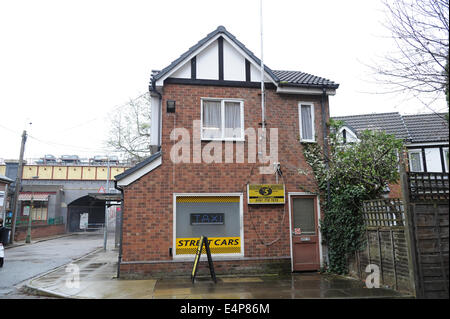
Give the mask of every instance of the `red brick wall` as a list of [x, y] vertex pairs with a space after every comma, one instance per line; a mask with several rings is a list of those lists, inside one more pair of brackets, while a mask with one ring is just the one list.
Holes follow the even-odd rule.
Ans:
[[[32, 240], [40, 238], [63, 234], [66, 232], [64, 223], [59, 225], [33, 225], [31, 231], [31, 238]], [[26, 239], [28, 228], [27, 226], [16, 227], [15, 236], [15, 241], [21, 241]]]
[[[170, 150], [176, 141], [170, 141], [170, 133], [174, 127], [183, 127], [188, 129], [192, 138], [192, 121], [201, 119], [200, 101], [201, 97], [228, 98], [244, 99], [244, 114], [245, 128], [252, 127], [257, 129], [261, 120], [261, 98], [259, 89], [180, 85], [170, 84], [164, 86], [162, 106], [162, 165], [124, 189], [123, 248], [122, 262], [173, 260], [169, 253], [169, 248], [173, 247], [173, 193], [244, 193], [244, 245], [245, 257], [278, 257], [290, 255], [290, 245], [289, 214], [288, 205], [247, 205], [246, 183], [276, 183], [275, 175], [260, 175], [258, 168], [260, 163], [252, 164], [247, 163], [247, 143], [245, 143], [245, 163], [200, 164], [188, 163], [173, 164], [170, 158]], [[317, 192], [317, 186], [311, 172], [306, 175], [298, 173], [297, 168], [310, 171], [310, 167], [306, 164], [299, 139], [298, 101], [310, 101], [314, 103], [316, 140], [322, 145], [321, 111], [320, 96], [279, 95], [273, 90], [266, 90], [266, 115], [267, 129], [278, 127], [279, 142], [278, 157], [285, 180], [279, 179], [286, 184], [286, 201], [288, 192]], [[121, 270], [125, 272], [132, 272], [137, 268], [151, 270], [154, 266], [139, 266], [122, 265]], [[176, 113], [166, 113], [165, 105], [167, 100], [176, 100]], [[261, 243], [261, 239], [267, 243], [280, 238], [275, 244], [268, 246]], [[328, 114], [328, 100], [325, 106]], [[191, 141], [191, 160], [192, 158], [192, 139]], [[207, 144], [203, 142], [202, 147]]]

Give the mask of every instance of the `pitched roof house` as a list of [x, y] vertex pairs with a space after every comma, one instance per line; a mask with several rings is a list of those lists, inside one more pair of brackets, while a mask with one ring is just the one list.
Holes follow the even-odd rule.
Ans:
[[417, 172], [449, 172], [449, 159], [448, 155], [449, 145], [449, 126], [444, 113], [439, 114], [435, 113], [430, 114], [402, 115], [396, 112], [387, 113], [369, 114], [333, 117], [333, 119], [343, 121], [343, 126], [339, 132], [349, 141], [357, 139], [359, 133], [365, 129], [376, 130], [382, 130], [403, 140], [408, 150], [409, 160], [409, 170]]
[[[119, 266], [121, 276], [131, 276], [164, 273], [189, 273], [200, 236], [208, 237], [217, 273], [268, 271], [281, 270], [318, 270], [326, 257], [325, 251], [321, 245], [318, 226], [320, 215], [317, 184], [312, 174], [299, 174], [299, 169], [305, 171], [309, 168], [303, 156], [301, 143], [318, 143], [323, 146], [329, 114], [328, 96], [335, 94], [339, 85], [327, 79], [297, 71], [275, 71], [266, 66], [260, 70], [261, 61], [228, 31], [223, 26], [219, 26], [166, 67], [151, 74], [150, 86], [152, 115], [151, 140], [153, 155], [137, 165], [116, 176], [116, 187], [123, 191], [122, 241]], [[261, 81], [264, 85], [263, 101]]]

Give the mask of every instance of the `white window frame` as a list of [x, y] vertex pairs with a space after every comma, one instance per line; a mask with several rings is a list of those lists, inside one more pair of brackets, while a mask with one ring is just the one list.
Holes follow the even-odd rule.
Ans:
[[[300, 141], [303, 142], [307, 142], [314, 143], [316, 142], [315, 137], [315, 124], [314, 107], [314, 103], [310, 102], [298, 102], [298, 109], [299, 123], [299, 127]], [[307, 105], [311, 107], [311, 111], [312, 129], [312, 139], [304, 139], [302, 136], [302, 124], [301, 118], [302, 120], [301, 110], [301, 106], [303, 105]]]
[[[177, 197], [185, 197], [208, 196], [212, 197], [225, 196], [239, 197], [240, 221], [240, 229], [241, 249], [241, 253], [236, 253], [214, 254], [214, 260], [227, 260], [242, 259], [244, 256], [244, 222], [243, 217], [244, 213], [243, 202], [243, 193], [173, 193], [173, 234], [172, 255], [174, 260], [183, 260], [192, 261], [196, 254], [190, 254], [176, 255], [176, 215]], [[203, 253], [200, 260], [203, 261], [207, 259], [207, 255], [206, 257]]]
[[410, 171], [413, 172], [412, 170], [411, 159], [411, 154], [414, 153], [418, 153], [419, 155], [420, 164], [421, 170], [418, 172], [424, 172], [423, 158], [422, 151], [423, 150], [417, 149], [415, 150], [408, 150], [408, 154], [409, 166]]
[[444, 158], [444, 162], [445, 172], [449, 172], [449, 169], [447, 161], [447, 157], [449, 153], [449, 149], [447, 146], [446, 148], [442, 148]]
[[[245, 141], [244, 130], [244, 100], [240, 99], [220, 98], [216, 98], [202, 97], [201, 100], [201, 140], [204, 141]], [[204, 137], [203, 132], [203, 102], [206, 101], [221, 101], [221, 130], [222, 136], [217, 138]], [[235, 102], [233, 103], [239, 102], [240, 106], [241, 136], [238, 138], [229, 138], [224, 137], [225, 131], [225, 102]]]

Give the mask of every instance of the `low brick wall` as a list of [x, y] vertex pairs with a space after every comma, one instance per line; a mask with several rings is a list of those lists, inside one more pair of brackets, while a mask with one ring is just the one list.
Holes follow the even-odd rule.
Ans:
[[[58, 225], [32, 225], [31, 232], [31, 239], [33, 240], [39, 238], [47, 237], [66, 233], [65, 224], [60, 224]], [[20, 226], [16, 228], [15, 236], [14, 241], [21, 241], [26, 239], [28, 228], [27, 226]]]
[[[244, 274], [291, 274], [291, 262], [289, 258], [282, 259], [235, 260], [217, 261], [213, 260], [215, 275]], [[120, 266], [120, 277], [127, 279], [160, 278], [178, 276], [190, 276], [193, 268], [193, 262], [188, 262], [169, 261], [165, 262], [145, 263], [122, 263]], [[201, 261], [198, 267], [197, 276], [209, 276], [210, 273], [207, 261]]]

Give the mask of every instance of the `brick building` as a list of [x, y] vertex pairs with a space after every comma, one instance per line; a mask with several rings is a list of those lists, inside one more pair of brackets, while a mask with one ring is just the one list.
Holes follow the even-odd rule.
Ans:
[[[339, 85], [326, 79], [297, 71], [276, 71], [264, 66], [264, 104], [261, 98], [261, 61], [221, 25], [161, 71], [153, 71], [150, 87], [152, 114], [152, 128], [151, 143], [154, 153], [146, 160], [116, 176], [116, 187], [123, 192], [122, 244], [119, 260], [120, 275], [127, 277], [168, 273], [186, 274], [190, 272], [199, 237], [203, 234], [209, 238], [215, 269], [217, 274], [308, 270], [318, 270], [326, 259], [326, 250], [321, 246], [318, 222], [321, 214], [316, 182], [303, 156], [302, 143], [323, 143], [329, 112], [328, 95], [334, 95]], [[253, 147], [255, 143], [262, 145], [261, 141], [267, 141], [265, 147]], [[265, 123], [262, 131], [263, 103]]]

